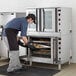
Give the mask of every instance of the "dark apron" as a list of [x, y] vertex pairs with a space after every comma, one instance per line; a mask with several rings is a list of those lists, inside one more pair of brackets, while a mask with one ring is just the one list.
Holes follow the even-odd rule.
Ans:
[[6, 28], [5, 31], [8, 41], [9, 45], [9, 50], [12, 51], [18, 51], [19, 50], [19, 46], [17, 40], [17, 38], [18, 30], [10, 28]]

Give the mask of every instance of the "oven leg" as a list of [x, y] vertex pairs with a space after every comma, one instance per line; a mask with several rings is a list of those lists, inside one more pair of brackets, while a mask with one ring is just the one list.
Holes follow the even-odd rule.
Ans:
[[68, 63], [70, 66], [70, 61], [71, 63], [70, 58]]
[[32, 66], [32, 57], [31, 50], [29, 50], [29, 65]]
[[58, 64], [58, 70], [61, 70], [61, 64]]
[[58, 70], [61, 70], [61, 58], [59, 58], [58, 65]]
[[32, 60], [31, 51], [28, 47], [28, 56], [29, 66], [32, 66]]
[[32, 66], [32, 57], [30, 55], [30, 66]]
[[70, 56], [69, 61], [69, 65], [70, 65], [72, 57], [73, 56]]

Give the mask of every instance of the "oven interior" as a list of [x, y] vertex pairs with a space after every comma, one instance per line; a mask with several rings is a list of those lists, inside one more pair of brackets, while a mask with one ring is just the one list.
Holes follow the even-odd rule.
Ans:
[[32, 54], [32, 56], [37, 57], [52, 58], [51, 57], [51, 38], [42, 38], [34, 37], [30, 37], [30, 41], [32, 41], [32, 45], [36, 48], [35, 50], [31, 50]]

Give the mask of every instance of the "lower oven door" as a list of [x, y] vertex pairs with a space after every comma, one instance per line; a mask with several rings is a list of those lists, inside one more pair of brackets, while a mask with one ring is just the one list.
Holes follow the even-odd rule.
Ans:
[[34, 37], [30, 37], [31, 42], [32, 40], [32, 45], [37, 49], [33, 50], [30, 49], [31, 51], [32, 58], [31, 56], [33, 62], [37, 62], [46, 63], [53, 63], [53, 38], [48, 38], [44, 37], [46, 38]]

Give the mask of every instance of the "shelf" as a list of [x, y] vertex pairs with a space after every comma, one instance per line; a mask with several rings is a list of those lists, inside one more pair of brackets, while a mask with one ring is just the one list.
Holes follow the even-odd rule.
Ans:
[[49, 55], [38, 54], [34, 54], [31, 56], [38, 57], [47, 58], [51, 58], [51, 56]]
[[38, 43], [51, 43], [48, 41], [33, 41], [31, 42]]

